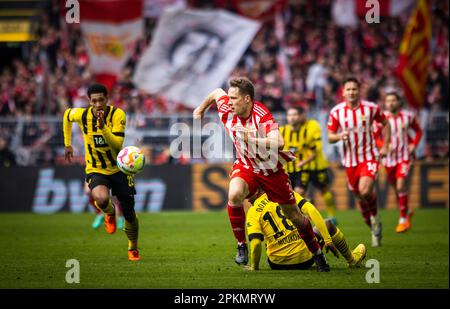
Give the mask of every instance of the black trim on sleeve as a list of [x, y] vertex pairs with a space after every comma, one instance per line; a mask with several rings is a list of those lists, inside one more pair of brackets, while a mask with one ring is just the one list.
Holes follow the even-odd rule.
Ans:
[[112, 132], [113, 135], [123, 137], [125, 136], [125, 133], [123, 132]]
[[264, 240], [264, 238], [263, 234], [255, 233], [251, 233], [253, 234], [249, 234], [248, 237], [249, 241], [251, 241], [253, 239], [258, 239], [262, 241]]
[[70, 121], [70, 113], [72, 108], [69, 108], [67, 114], [67, 121], [71, 122]]
[[303, 206], [307, 201], [306, 199], [303, 199], [297, 204], [300, 210], [301, 210], [301, 209]]

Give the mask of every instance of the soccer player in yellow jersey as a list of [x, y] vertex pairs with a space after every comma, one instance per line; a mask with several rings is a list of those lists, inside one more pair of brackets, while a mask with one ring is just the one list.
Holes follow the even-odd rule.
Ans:
[[111, 234], [116, 231], [116, 212], [111, 200], [110, 189], [117, 198], [121, 204], [125, 223], [125, 232], [128, 238], [128, 259], [133, 261], [140, 260], [138, 248], [138, 231], [139, 227], [134, 208], [136, 191], [134, 185], [134, 176], [128, 176], [119, 170], [116, 163], [116, 157], [122, 147], [125, 135], [126, 116], [123, 110], [108, 105], [108, 97], [107, 88], [101, 84], [92, 84], [87, 91], [90, 107], [84, 108], [70, 108], [65, 111], [63, 118], [63, 125], [65, 149], [65, 159], [70, 163], [73, 156], [73, 150], [71, 143], [72, 123], [76, 122], [83, 133], [85, 150], [86, 174], [86, 180], [95, 202], [95, 206], [105, 214], [105, 226], [107, 233]]
[[335, 224], [337, 224], [336, 217], [336, 209], [334, 196], [330, 188], [330, 184], [328, 167], [328, 163], [322, 151], [322, 145], [320, 124], [315, 120], [307, 118], [305, 110], [300, 107], [293, 107], [288, 109], [287, 114], [287, 124], [280, 128], [280, 132], [285, 142], [284, 147], [285, 150], [290, 150], [296, 154], [297, 160], [287, 163], [285, 167], [295, 191], [304, 197], [310, 183], [320, 191], [325, 202], [327, 213], [327, 217]]
[[[272, 269], [309, 269], [314, 263], [313, 257], [290, 220], [285, 217], [279, 204], [269, 201], [266, 194], [260, 189], [256, 195], [248, 200], [253, 204], [247, 212], [246, 223], [247, 232], [250, 243], [250, 270], [258, 270], [261, 254], [261, 242], [266, 241], [266, 251], [268, 258], [268, 263]], [[295, 192], [295, 198], [298, 206], [303, 214], [307, 216], [314, 223], [316, 236], [320, 239], [319, 241], [323, 246], [332, 242], [345, 259], [350, 267], [359, 267], [366, 255], [366, 247], [361, 243], [351, 252], [343, 233], [329, 220], [324, 220], [318, 211], [311, 203]]]

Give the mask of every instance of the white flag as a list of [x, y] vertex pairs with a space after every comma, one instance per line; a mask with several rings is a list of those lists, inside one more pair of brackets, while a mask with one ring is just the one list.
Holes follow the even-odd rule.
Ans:
[[139, 61], [134, 76], [134, 82], [140, 88], [152, 94], [160, 94], [171, 100], [185, 104], [190, 107], [196, 107], [209, 92], [223, 84], [240, 59], [260, 27], [260, 23], [222, 10], [174, 10], [165, 10], [158, 23], [152, 42]]

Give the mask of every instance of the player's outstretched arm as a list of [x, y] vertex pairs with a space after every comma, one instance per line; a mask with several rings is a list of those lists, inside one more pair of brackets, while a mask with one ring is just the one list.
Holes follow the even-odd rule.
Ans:
[[76, 122], [80, 120], [81, 118], [82, 109], [74, 108], [75, 109], [69, 108], [64, 112], [63, 117], [63, 131], [65, 150], [65, 160], [69, 162], [70, 163], [73, 156], [73, 149], [71, 145], [72, 127], [72, 122]]
[[217, 88], [209, 94], [208, 95], [198, 107], [193, 111], [193, 115], [194, 119], [202, 119], [204, 115], [204, 113], [208, 110], [211, 105], [217, 103], [221, 97], [227, 95], [225, 91], [221, 88]]
[[250, 270], [259, 270], [259, 264], [261, 256], [262, 248], [262, 244], [261, 246], [262, 241], [258, 238], [252, 238], [250, 241]]
[[333, 144], [341, 140], [345, 140], [344, 141], [348, 139], [348, 133], [349, 132], [345, 131], [338, 133], [334, 132], [330, 130], [328, 130], [328, 141], [329, 143]]
[[126, 116], [124, 111], [118, 108], [112, 120], [113, 124], [112, 131], [108, 126], [104, 126], [103, 117], [104, 116], [98, 117], [98, 127], [101, 131], [103, 136], [108, 144], [118, 153], [122, 148], [124, 140], [125, 134]]

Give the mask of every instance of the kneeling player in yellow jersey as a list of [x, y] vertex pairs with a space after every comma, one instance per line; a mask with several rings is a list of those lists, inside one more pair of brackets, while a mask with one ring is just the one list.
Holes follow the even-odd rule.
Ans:
[[70, 162], [73, 155], [73, 150], [71, 143], [72, 123], [76, 122], [82, 130], [85, 148], [86, 174], [86, 180], [97, 208], [106, 214], [104, 220], [106, 231], [111, 234], [116, 231], [116, 212], [111, 200], [110, 189], [120, 202], [125, 220], [125, 232], [128, 238], [128, 259], [135, 261], [140, 259], [137, 245], [138, 235], [138, 220], [135, 213], [134, 206], [135, 202], [134, 197], [136, 193], [133, 176], [128, 176], [119, 170], [116, 163], [116, 157], [122, 147], [125, 135], [126, 116], [123, 110], [107, 105], [108, 101], [107, 87], [100, 84], [94, 84], [89, 87], [87, 91], [90, 107], [86, 108], [70, 108], [65, 111], [63, 118], [63, 123], [65, 150], [65, 159]]
[[[297, 229], [293, 225], [291, 221], [285, 217], [279, 204], [269, 201], [266, 194], [260, 190], [257, 194], [249, 200], [252, 204], [247, 213], [246, 220], [246, 224], [248, 236], [250, 243], [250, 270], [258, 270], [261, 254], [261, 242], [266, 241], [266, 251], [268, 258], [268, 263], [272, 269], [309, 269], [314, 263], [313, 257], [298, 233]], [[332, 242], [347, 262], [350, 267], [359, 267], [366, 254], [366, 249], [364, 245], [360, 244], [351, 252], [349, 248], [343, 233], [329, 220], [324, 221], [318, 210], [309, 202], [297, 193], [294, 193], [298, 206], [303, 214], [307, 215], [314, 224], [316, 236], [319, 238], [319, 243], [324, 245]]]

